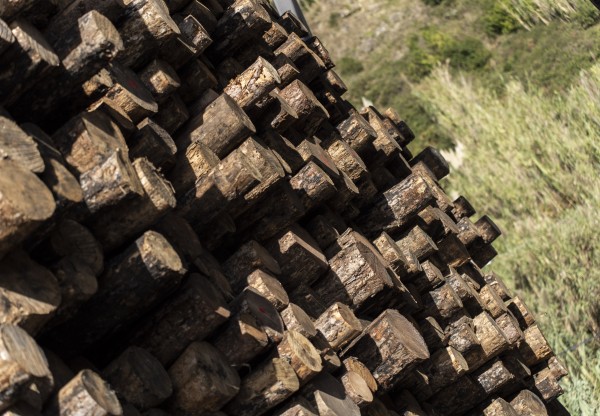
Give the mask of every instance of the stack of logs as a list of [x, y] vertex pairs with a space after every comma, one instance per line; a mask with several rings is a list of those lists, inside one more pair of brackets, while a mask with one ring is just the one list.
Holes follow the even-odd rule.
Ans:
[[553, 353], [524, 302], [510, 293], [498, 276], [480, 269], [496, 256], [492, 243], [501, 232], [487, 215], [472, 221], [475, 212], [464, 196], [451, 201], [439, 183], [450, 171], [438, 151], [429, 147], [413, 157], [407, 146], [415, 136], [394, 110], [358, 109], [342, 98], [346, 90], [325, 47], [291, 14], [278, 15], [266, 0], [0, 0], [0, 411], [12, 415], [339, 415], [568, 415], [557, 399], [565, 368]]

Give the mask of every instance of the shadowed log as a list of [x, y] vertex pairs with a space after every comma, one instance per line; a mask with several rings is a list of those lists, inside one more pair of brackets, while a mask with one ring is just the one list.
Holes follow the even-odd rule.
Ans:
[[287, 360], [280, 358], [272, 358], [263, 363], [242, 380], [239, 394], [230, 402], [225, 406], [224, 410], [229, 414], [233, 414], [241, 416], [249, 416], [263, 414], [269, 409], [282, 402], [298, 390], [300, 386], [299, 381], [292, 366]]
[[540, 398], [532, 392], [528, 390], [522, 390], [518, 395], [509, 402], [513, 407], [519, 416], [548, 416], [548, 411], [546, 407]]
[[287, 293], [278, 279], [267, 273], [259, 269], [257, 269], [248, 275], [247, 280], [248, 286], [256, 290], [260, 294], [272, 303], [275, 308], [280, 312], [283, 319], [283, 311], [287, 309], [289, 304], [289, 299]]
[[281, 273], [281, 269], [279, 263], [272, 256], [262, 245], [255, 241], [251, 240], [238, 248], [239, 249], [223, 263], [223, 270], [230, 281], [235, 292], [240, 292], [247, 284], [247, 276], [251, 274], [254, 270], [259, 268], [277, 275]]
[[169, 408], [176, 413], [182, 412], [190, 414], [199, 414], [217, 411], [240, 391], [240, 380], [237, 372], [233, 369], [219, 350], [205, 342], [195, 342], [190, 345], [168, 370], [169, 375], [173, 384], [173, 396], [169, 403]]
[[142, 347], [154, 355], [164, 365], [168, 365], [180, 355], [187, 345], [196, 340], [202, 340], [210, 335], [230, 317], [230, 312], [223, 297], [218, 291], [204, 276], [194, 273], [189, 276], [178, 292], [151, 315], [147, 319], [134, 334], [131, 343]]
[[344, 387], [344, 390], [346, 394], [355, 404], [361, 408], [366, 406], [373, 401], [373, 395], [366, 382], [359, 374], [352, 371], [348, 371], [340, 377], [340, 381]]
[[217, 334], [212, 343], [220, 351], [224, 354], [227, 360], [231, 365], [236, 367], [245, 365], [261, 353], [266, 350], [269, 343], [269, 339], [267, 335], [253, 316], [246, 313], [242, 313], [230, 319], [227, 325]]
[[145, 409], [156, 406], [166, 400], [173, 393], [173, 387], [168, 374], [159, 361], [151, 354], [141, 348], [132, 346], [128, 348], [105, 368], [102, 372], [105, 379], [111, 384], [118, 396], [140, 409]]
[[15, 122], [7, 117], [0, 115], [0, 129], [3, 133], [0, 137], [0, 156], [4, 159], [10, 159], [15, 161], [25, 168], [35, 173], [39, 173], [43, 172], [45, 168], [43, 159], [40, 153], [42, 149], [38, 149], [41, 144], [37, 144], [35, 140], [35, 136], [22, 130]]
[[119, 416], [124, 413], [115, 393], [105, 381], [96, 373], [88, 369], [84, 369], [77, 374], [71, 381], [61, 388], [56, 397], [51, 403], [45, 414], [58, 414], [66, 416], [76, 416], [82, 414], [104, 415]]
[[309, 315], [299, 306], [293, 303], [290, 303], [284, 310], [280, 311], [281, 317], [285, 325], [287, 330], [293, 330], [301, 334], [307, 338], [312, 339], [317, 336], [317, 331]]
[[336, 415], [357, 416], [361, 414], [359, 408], [346, 394], [343, 384], [328, 373], [323, 373], [314, 379], [303, 389], [302, 393], [317, 410], [319, 415]]

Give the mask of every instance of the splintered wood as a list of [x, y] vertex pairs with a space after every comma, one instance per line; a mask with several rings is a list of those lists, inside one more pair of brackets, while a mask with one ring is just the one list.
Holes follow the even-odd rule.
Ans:
[[416, 136], [394, 109], [355, 108], [343, 97], [347, 90], [325, 46], [291, 12], [280, 16], [267, 0], [0, 0], [0, 412], [9, 415], [177, 415], [285, 416], [420, 415], [568, 415], [556, 398], [563, 392], [559, 380], [567, 374], [521, 297], [513, 295], [498, 276], [481, 270], [496, 254], [492, 244], [502, 231], [485, 215], [471, 220], [476, 211], [465, 197], [449, 198], [440, 182], [450, 171], [439, 151], [428, 147], [414, 157], [407, 147]]

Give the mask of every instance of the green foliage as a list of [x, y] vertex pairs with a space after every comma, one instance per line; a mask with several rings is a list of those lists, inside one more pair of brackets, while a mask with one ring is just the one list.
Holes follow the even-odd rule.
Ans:
[[600, 304], [600, 243], [596, 233], [600, 225], [600, 145], [597, 139], [600, 134], [600, 112], [597, 105], [600, 99], [600, 64], [582, 72], [577, 82], [562, 95], [548, 95], [543, 90], [514, 81], [508, 83], [504, 94], [500, 96], [477, 82], [464, 77], [453, 77], [447, 67], [438, 68], [417, 89], [419, 96], [430, 105], [430, 112], [454, 141], [463, 143], [465, 151], [461, 157], [453, 156], [455, 170], [446, 182], [450, 190], [459, 191], [486, 214], [491, 214], [506, 233], [496, 246], [500, 254], [490, 267], [506, 279], [537, 313], [537, 320], [557, 352], [570, 351], [563, 355], [571, 374], [565, 385], [566, 391], [563, 401], [573, 414], [593, 416], [600, 405], [600, 343], [597, 339]]
[[344, 57], [339, 60], [337, 65], [341, 73], [352, 75], [362, 72], [364, 68], [361, 62], [352, 57]]
[[406, 68], [405, 72], [409, 79], [416, 81], [428, 75], [439, 62], [449, 61], [452, 68], [468, 70], [475, 70], [485, 66], [491, 55], [480, 40], [470, 37], [455, 37], [434, 28], [425, 28], [410, 38], [409, 45], [409, 51], [403, 62]]
[[445, 1], [443, 0], [422, 0], [424, 4], [431, 6], [436, 6]]
[[525, 28], [530, 29], [539, 24], [549, 24], [552, 20], [573, 21], [579, 21], [583, 24], [588, 26], [596, 22], [600, 21], [600, 13], [589, 0], [509, 0], [507, 6], [508, 11]]
[[490, 36], [494, 36], [511, 33], [516, 31], [522, 27], [518, 20], [509, 12], [507, 0], [493, 0], [486, 10], [483, 19], [484, 28], [486, 33]]

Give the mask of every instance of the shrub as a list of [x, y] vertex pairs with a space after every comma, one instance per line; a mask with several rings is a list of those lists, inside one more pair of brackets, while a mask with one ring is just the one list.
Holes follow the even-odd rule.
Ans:
[[507, 1], [494, 0], [486, 10], [483, 19], [484, 28], [487, 35], [494, 36], [515, 32], [522, 27], [518, 20], [508, 11]]
[[364, 68], [361, 62], [352, 57], [343, 57], [338, 61], [337, 66], [340, 72], [345, 75], [351, 75], [356, 74], [362, 72]]

